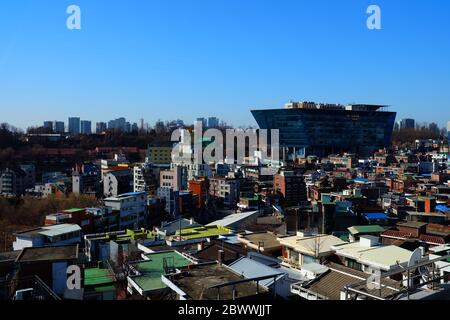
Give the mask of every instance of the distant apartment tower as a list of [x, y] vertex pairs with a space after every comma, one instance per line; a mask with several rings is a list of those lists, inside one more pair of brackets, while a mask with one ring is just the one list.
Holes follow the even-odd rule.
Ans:
[[201, 123], [203, 127], [207, 127], [208, 123], [207, 124], [207, 119], [203, 118], [197, 118], [196, 121], [197, 122]]
[[121, 117], [114, 120], [110, 120], [108, 123], [108, 129], [118, 130], [126, 132], [130, 132], [131, 130], [131, 124], [128, 122], [127, 122], [125, 118]]
[[107, 123], [103, 122], [97, 122], [96, 125], [96, 133], [99, 134], [105, 132], [107, 129]]
[[450, 121], [448, 121], [447, 126], [447, 138], [450, 143]]
[[91, 121], [83, 120], [80, 123], [80, 133], [86, 135], [92, 134], [92, 125]]
[[209, 117], [208, 120], [208, 127], [211, 128], [215, 128], [219, 127], [219, 119], [215, 117]]
[[428, 127], [430, 131], [434, 132], [432, 133], [436, 133], [438, 134], [440, 130], [438, 124], [437, 124], [433, 122], [434, 123], [430, 123]]
[[154, 129], [157, 134], [159, 134], [165, 132], [165, 126], [163, 122], [159, 120], [155, 123], [155, 125]]
[[44, 121], [43, 125], [44, 129], [51, 130], [53, 130], [53, 122], [51, 121]]
[[400, 121], [400, 129], [414, 129], [415, 127], [415, 120], [413, 119], [405, 118]]
[[78, 117], [70, 117], [68, 120], [68, 132], [73, 135], [81, 134], [80, 133], [80, 118]]
[[53, 128], [54, 128], [54, 132], [57, 133], [64, 133], [65, 131], [65, 125], [63, 121], [54, 121]]

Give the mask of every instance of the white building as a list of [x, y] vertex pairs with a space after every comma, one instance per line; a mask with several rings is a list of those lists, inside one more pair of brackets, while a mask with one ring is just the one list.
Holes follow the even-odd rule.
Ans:
[[380, 245], [379, 238], [374, 236], [370, 236], [366, 235], [361, 237], [359, 242], [350, 243], [346, 244], [333, 246], [332, 249], [335, 250], [335, 254], [343, 260], [345, 266], [349, 267], [356, 270], [371, 274], [375, 273], [379, 274], [393, 270], [401, 266], [406, 267], [410, 259], [412, 252], [397, 246], [391, 245], [386, 246]]
[[116, 197], [112, 197], [104, 199], [105, 206], [110, 207], [114, 210], [119, 211], [119, 230], [131, 229], [135, 229], [140, 228], [145, 226], [145, 224], [147, 209], [146, 202], [147, 204], [147, 194], [144, 192], [133, 192], [131, 193], [121, 194]]
[[75, 224], [61, 224], [59, 225], [47, 226], [16, 233], [16, 240], [13, 244], [13, 250], [16, 251], [31, 247], [56, 246], [75, 244], [81, 242], [81, 227]]

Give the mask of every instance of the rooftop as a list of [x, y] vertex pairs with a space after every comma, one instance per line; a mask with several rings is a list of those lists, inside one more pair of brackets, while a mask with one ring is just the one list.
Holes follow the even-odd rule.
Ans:
[[66, 234], [72, 232], [80, 231], [81, 229], [80, 225], [74, 224], [58, 224], [56, 225], [46, 226], [25, 231], [16, 233], [16, 235], [19, 235], [33, 237], [41, 235], [49, 237], [54, 237], [60, 235]]
[[356, 242], [333, 247], [335, 248], [337, 255], [343, 256], [351, 259], [355, 259], [359, 262], [380, 268], [384, 270], [390, 270], [394, 266], [401, 264], [406, 264], [410, 259], [412, 252], [397, 246], [392, 245], [386, 246], [377, 246], [369, 247], [361, 244], [361, 242]]
[[19, 263], [56, 261], [65, 260], [74, 260], [78, 259], [78, 245], [69, 245], [67, 246], [39, 247], [24, 248], [19, 255], [15, 261]]
[[85, 286], [100, 286], [111, 285], [116, 282], [116, 280], [114, 276], [110, 271], [109, 269], [97, 267], [98, 268], [89, 268], [85, 269], [84, 274], [84, 282]]
[[254, 215], [259, 215], [259, 211], [250, 211], [248, 212], [236, 213], [228, 215], [222, 219], [218, 220], [206, 225], [207, 226], [229, 226], [240, 221], [250, 217]]
[[363, 226], [353, 226], [348, 228], [349, 232], [354, 235], [372, 233], [380, 233], [385, 231], [385, 228], [382, 227], [378, 225], [365, 225]]
[[[229, 265], [232, 270], [248, 279], [257, 277], [272, 276], [270, 275], [276, 276], [277, 280], [281, 278], [285, 275], [280, 269], [276, 269], [254, 260], [247, 257], [243, 257]], [[263, 286], [268, 287], [273, 284], [275, 277], [262, 280], [260, 283]]]
[[238, 241], [249, 247], [256, 250], [260, 249], [262, 251], [268, 251], [281, 248], [281, 244], [276, 235], [267, 232], [263, 232], [259, 233], [255, 233], [243, 235], [238, 235]]
[[[230, 229], [222, 226], [213, 225], [213, 226], [198, 227], [194, 228], [182, 229], [181, 231], [181, 236], [183, 240], [202, 239], [200, 238], [216, 237], [216, 236], [228, 234], [233, 232], [234, 231]], [[176, 234], [177, 236], [180, 235], [180, 231], [177, 231]]]
[[296, 251], [305, 254], [309, 255], [314, 256], [326, 253], [333, 251], [332, 246], [340, 245], [347, 243], [332, 235], [327, 235], [307, 236], [305, 237], [297, 235], [292, 237], [278, 238], [278, 239], [282, 245], [292, 248]]
[[72, 209], [63, 210], [63, 213], [72, 213], [86, 210], [83, 208], [70, 208]]
[[[227, 267], [215, 264], [208, 264], [198, 265], [190, 269], [185, 273], [174, 275], [170, 277], [171, 282], [187, 295], [187, 298], [193, 300], [218, 300], [218, 289], [210, 287], [237, 281], [241, 281], [245, 279]], [[232, 289], [235, 287], [238, 299], [243, 298], [254, 297], [258, 289], [256, 283], [252, 281], [248, 281], [233, 285], [220, 288], [220, 300], [232, 300], [233, 298]], [[258, 291], [265, 294], [268, 290], [260, 286]]]
[[144, 292], [166, 288], [166, 285], [161, 280], [161, 276], [166, 273], [164, 266], [165, 261], [170, 267], [177, 268], [185, 267], [193, 263], [188, 259], [176, 251], [167, 251], [163, 252], [159, 252], [146, 255], [149, 260], [140, 262], [133, 265], [141, 275], [130, 277]]
[[418, 229], [426, 226], [427, 224], [428, 223], [412, 221], [407, 221], [409, 222], [402, 222], [397, 224], [398, 226], [403, 227], [414, 228]]
[[94, 240], [118, 240], [116, 241], [125, 240], [130, 240], [149, 239], [157, 237], [157, 233], [153, 231], [144, 229], [138, 230], [128, 230], [113, 232], [97, 234], [91, 234], [86, 236], [87, 239]]
[[[343, 291], [345, 286], [359, 283], [363, 280], [367, 279], [370, 275], [363, 272], [357, 271], [347, 267], [333, 263], [325, 265], [329, 268], [328, 272], [306, 287], [305, 288], [330, 300], [341, 300], [341, 291]], [[383, 286], [382, 291], [382, 295], [385, 296], [395, 294], [400, 285], [400, 284], [392, 280], [388, 280], [384, 279], [381, 283], [384, 285], [390, 286], [388, 287]]]

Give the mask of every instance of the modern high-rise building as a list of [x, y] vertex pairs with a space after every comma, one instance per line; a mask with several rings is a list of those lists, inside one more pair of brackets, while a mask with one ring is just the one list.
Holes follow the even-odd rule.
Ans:
[[447, 138], [450, 144], [450, 121], [448, 121], [447, 126]]
[[43, 126], [45, 129], [49, 130], [53, 130], [53, 122], [51, 121], [44, 121]]
[[400, 122], [400, 129], [414, 129], [415, 127], [415, 121], [414, 119], [410, 119], [406, 118], [407, 119], [402, 119]]
[[91, 121], [86, 120], [82, 120], [80, 123], [80, 133], [86, 135], [92, 134], [92, 125]]
[[[349, 152], [370, 155], [376, 150], [390, 145], [396, 113], [385, 111], [386, 106], [376, 105], [355, 104], [346, 106], [329, 104], [301, 103], [290, 103], [283, 109], [251, 110], [253, 116], [261, 129], [279, 129], [280, 157], [286, 158], [286, 153], [301, 156], [311, 155], [324, 156], [336, 153]], [[268, 136], [270, 143], [270, 134]]]
[[114, 120], [110, 120], [108, 123], [108, 129], [114, 129], [119, 130], [126, 131], [126, 123], [127, 123], [125, 118], [121, 117]]
[[78, 117], [70, 117], [68, 120], [68, 132], [71, 134], [75, 135], [80, 134], [80, 118]]
[[207, 127], [207, 119], [203, 118], [198, 118], [197, 117], [196, 122], [200, 122], [201, 123], [203, 127]]
[[209, 117], [208, 120], [208, 127], [211, 128], [217, 128], [219, 125], [219, 119], [215, 117]]
[[56, 134], [57, 133], [64, 133], [65, 131], [65, 125], [63, 121], [54, 121], [53, 127]]
[[107, 124], [104, 122], [97, 122], [96, 125], [96, 133], [99, 134], [105, 132], [107, 129]]

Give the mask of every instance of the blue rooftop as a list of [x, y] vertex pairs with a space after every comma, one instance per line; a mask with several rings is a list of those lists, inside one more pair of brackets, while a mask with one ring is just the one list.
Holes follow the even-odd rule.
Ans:
[[119, 198], [122, 197], [137, 196], [145, 194], [145, 192], [128, 192], [130, 193], [126, 193], [118, 195]]
[[387, 215], [383, 213], [363, 213], [364, 216], [369, 220], [385, 220], [389, 219]]
[[441, 212], [445, 213], [450, 212], [450, 207], [449, 207], [445, 205], [437, 205], [435, 209], [437, 209], [435, 210]]

